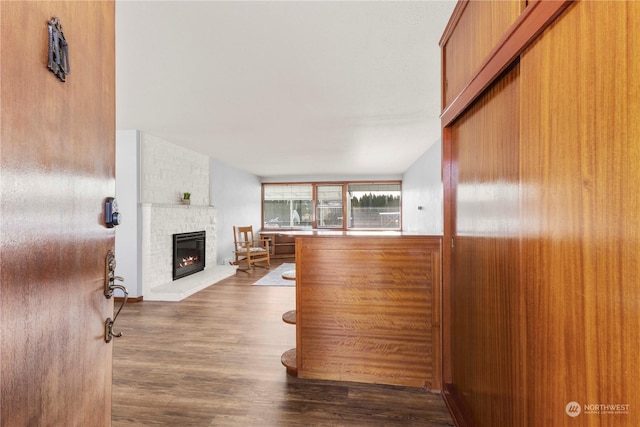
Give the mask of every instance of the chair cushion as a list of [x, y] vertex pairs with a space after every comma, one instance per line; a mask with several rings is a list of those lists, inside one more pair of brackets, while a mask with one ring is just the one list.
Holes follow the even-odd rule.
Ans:
[[[262, 252], [266, 253], [266, 251], [264, 248], [252, 247], [249, 249], [251, 253], [257, 253]], [[236, 252], [241, 253], [246, 253], [246, 248], [240, 248], [236, 250]]]

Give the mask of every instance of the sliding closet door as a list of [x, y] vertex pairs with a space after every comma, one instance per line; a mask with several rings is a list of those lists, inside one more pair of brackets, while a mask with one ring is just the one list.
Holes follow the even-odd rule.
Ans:
[[[528, 426], [549, 426], [560, 420], [573, 421], [564, 413], [568, 402], [578, 402], [583, 413], [577, 414], [579, 425], [639, 426], [640, 422], [638, 403], [640, 370], [640, 124], [640, 58], [636, 52], [640, 42], [640, 2], [577, 2], [521, 58], [521, 76], [526, 80], [521, 93], [523, 208], [523, 285], [527, 292], [527, 388], [529, 393]], [[619, 414], [585, 411], [585, 405], [616, 404]]]
[[523, 325], [518, 277], [519, 159], [518, 154], [519, 108], [519, 69], [517, 65], [496, 83], [464, 114], [451, 126], [452, 162], [455, 166], [453, 176], [453, 205], [451, 222], [453, 230], [451, 305], [451, 377], [453, 387], [477, 425], [488, 426], [517, 426], [522, 418], [522, 370], [523, 356], [520, 346]]

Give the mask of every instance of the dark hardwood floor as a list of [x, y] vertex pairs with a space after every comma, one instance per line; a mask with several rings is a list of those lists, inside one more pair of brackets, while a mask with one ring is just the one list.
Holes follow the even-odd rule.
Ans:
[[452, 426], [453, 422], [440, 395], [416, 388], [324, 381], [301, 380], [287, 375], [279, 359], [283, 352], [295, 346], [295, 326], [282, 322], [283, 313], [295, 307], [295, 287], [250, 286], [267, 271], [258, 268], [252, 275], [240, 272], [180, 302], [140, 302], [127, 305], [120, 314], [114, 329], [124, 333], [122, 338], [114, 339], [113, 374], [113, 427], [144, 426]]

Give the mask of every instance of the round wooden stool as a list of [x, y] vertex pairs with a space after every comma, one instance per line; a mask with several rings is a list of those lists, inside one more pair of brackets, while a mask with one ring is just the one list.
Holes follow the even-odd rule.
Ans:
[[288, 270], [284, 272], [283, 271], [282, 277], [283, 279], [288, 280], [296, 280], [296, 270]]

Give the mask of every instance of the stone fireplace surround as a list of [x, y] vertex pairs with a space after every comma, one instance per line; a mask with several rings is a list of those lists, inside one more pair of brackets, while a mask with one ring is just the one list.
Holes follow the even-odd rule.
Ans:
[[[216, 207], [210, 206], [209, 193], [209, 158], [205, 156], [140, 131], [140, 166], [141, 290], [144, 300], [169, 301], [179, 301], [235, 273], [235, 267], [228, 265], [216, 265], [217, 252], [216, 243]], [[173, 243], [172, 234], [202, 231], [206, 231], [206, 264], [204, 270], [174, 281], [172, 267]], [[180, 200], [183, 191], [191, 191], [191, 205], [183, 205]]]
[[[179, 301], [206, 287], [235, 273], [235, 267], [215, 265], [216, 254], [215, 237], [215, 208], [210, 206], [190, 206], [143, 203], [142, 208], [142, 289], [145, 300], [174, 301]], [[172, 257], [173, 249], [172, 235], [176, 233], [185, 233], [204, 230], [207, 236], [206, 243], [206, 257], [207, 263], [205, 270], [177, 280], [172, 280]]]

